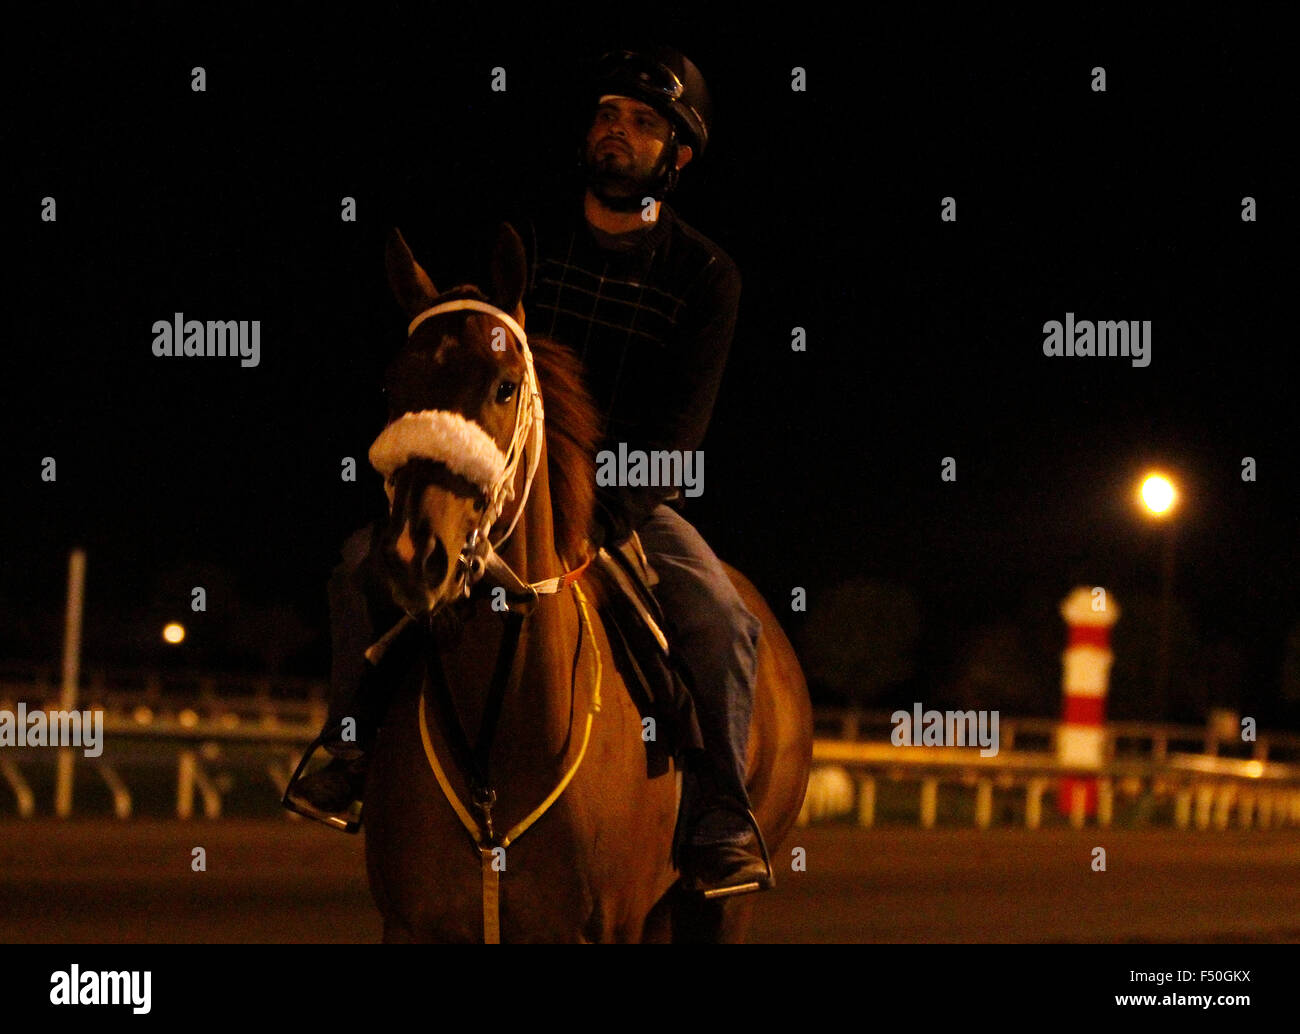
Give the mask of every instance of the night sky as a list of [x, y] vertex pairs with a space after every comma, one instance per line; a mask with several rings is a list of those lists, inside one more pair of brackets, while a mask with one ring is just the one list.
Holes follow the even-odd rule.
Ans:
[[[1151, 613], [1159, 593], [1160, 534], [1132, 503], [1138, 474], [1158, 463], [1179, 477], [1185, 499], [1176, 519], [1177, 680], [1200, 680], [1169, 713], [1193, 721], [1208, 701], [1300, 726], [1300, 642], [1287, 639], [1300, 624], [1293, 302], [1296, 178], [1282, 146], [1294, 133], [1294, 60], [1265, 33], [1248, 28], [1024, 23], [1011, 32], [965, 20], [876, 27], [866, 36], [801, 4], [796, 17], [678, 15], [474, 17], [438, 4], [423, 15], [321, 24], [159, 20], [138, 13], [101, 25], [30, 27], [7, 70], [8, 362], [0, 378], [3, 553], [0, 557], [0, 660], [56, 660], [68, 548], [89, 551], [86, 665], [264, 666], [272, 627], [281, 671], [322, 676], [328, 663], [324, 585], [345, 536], [384, 510], [383, 491], [363, 456], [383, 424], [379, 374], [403, 338], [405, 322], [384, 281], [383, 240], [396, 224], [440, 287], [481, 279], [495, 223], [570, 188], [582, 111], [573, 100], [577, 62], [645, 31], [685, 51], [708, 77], [715, 101], [715, 136], [670, 203], [734, 258], [745, 281], [736, 339], [707, 440], [705, 492], [686, 511], [718, 553], [754, 578], [798, 644], [856, 629], [871, 618], [817, 606], [844, 582], [884, 582], [916, 600], [919, 634], [890, 701], [950, 697], [988, 628], [1010, 628], [1041, 693], [1022, 709], [1059, 708], [1060, 601], [1074, 585], [1106, 585], [1121, 607], [1112, 713], [1147, 718]], [[262, 320], [261, 363], [153, 357], [151, 324], [178, 312], [202, 320]], [[1043, 356], [1043, 323], [1076, 319], [1152, 321], [1152, 360]], [[164, 617], [187, 619], [192, 638], [168, 655], [156, 635]], [[187, 613], [191, 586], [208, 587], [208, 614]], [[809, 613], [790, 612], [793, 586], [809, 589]], [[356, 484], [338, 476], [348, 454], [364, 468]], [[339, 221], [342, 197], [358, 199], [358, 222]], [[190, 91], [192, 66], [206, 68], [207, 93]], [[40, 480], [42, 457], [56, 457], [57, 483]], [[40, 220], [44, 196], [57, 198], [57, 223]], [[956, 198], [957, 222], [940, 221], [942, 197]], [[792, 327], [807, 328], [807, 352], [791, 351]], [[806, 68], [807, 92], [790, 90], [792, 67]], [[506, 68], [507, 91], [490, 91], [492, 67]], [[1241, 221], [1244, 196], [1256, 198], [1258, 222]], [[1107, 92], [1090, 89], [1095, 65], [1106, 67]], [[946, 456], [956, 459], [956, 482], [939, 478]], [[1240, 477], [1245, 456], [1258, 464], [1254, 483]]]

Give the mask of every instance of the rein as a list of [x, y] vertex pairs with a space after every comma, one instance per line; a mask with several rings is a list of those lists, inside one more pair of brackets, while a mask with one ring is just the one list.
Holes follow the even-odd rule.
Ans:
[[426, 649], [426, 662], [441, 711], [441, 728], [470, 783], [472, 803], [485, 817], [481, 826], [461, 801], [449, 781], [434, 748], [428, 730], [425, 693], [421, 692], [419, 704], [420, 734], [426, 757], [442, 792], [480, 853], [484, 944], [500, 944], [499, 901], [499, 874], [505, 870], [504, 849], [516, 840], [547, 812], [572, 780], [585, 757], [595, 713], [600, 710], [601, 660], [585, 596], [576, 582], [571, 585], [578, 610], [581, 630], [572, 668], [575, 677], [570, 692], [576, 697], [577, 671], [584, 635], [590, 645], [592, 660], [592, 696], [581, 743], [576, 757], [547, 796], [523, 819], [498, 839], [490, 815], [497, 795], [488, 782], [488, 756], [497, 716], [513, 662], [524, 614], [512, 613], [506, 629], [506, 639], [498, 658], [478, 744], [472, 749], [454, 709], [436, 646]]

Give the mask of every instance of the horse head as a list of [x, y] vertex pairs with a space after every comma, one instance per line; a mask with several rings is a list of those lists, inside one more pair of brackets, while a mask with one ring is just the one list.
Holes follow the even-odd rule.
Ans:
[[507, 536], [523, 509], [542, 448], [542, 408], [532, 357], [523, 329], [524, 248], [513, 228], [503, 224], [493, 257], [491, 294], [467, 285], [440, 294], [397, 230], [391, 233], [387, 249], [387, 271], [392, 292], [409, 317], [408, 339], [385, 373], [388, 424], [370, 448], [370, 463], [384, 476], [390, 514], [383, 532], [380, 562], [397, 602], [414, 618], [433, 613], [465, 594], [479, 575], [494, 528], [507, 524]]

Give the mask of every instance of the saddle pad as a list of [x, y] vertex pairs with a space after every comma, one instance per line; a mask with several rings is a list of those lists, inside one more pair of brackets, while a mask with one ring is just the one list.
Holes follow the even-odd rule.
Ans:
[[659, 581], [642, 548], [638, 535], [634, 533], [612, 551], [602, 548], [597, 555], [608, 577], [636, 610], [639, 617], [665, 654], [669, 652], [664, 615], [652, 589]]

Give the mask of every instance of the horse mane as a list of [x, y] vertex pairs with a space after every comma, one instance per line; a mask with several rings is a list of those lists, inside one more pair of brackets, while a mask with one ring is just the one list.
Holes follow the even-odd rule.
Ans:
[[580, 358], [567, 347], [546, 337], [537, 336], [529, 340], [544, 406], [548, 468], [556, 552], [570, 564], [579, 562], [590, 530], [595, 498], [595, 448], [600, 439], [599, 418], [584, 381]]

